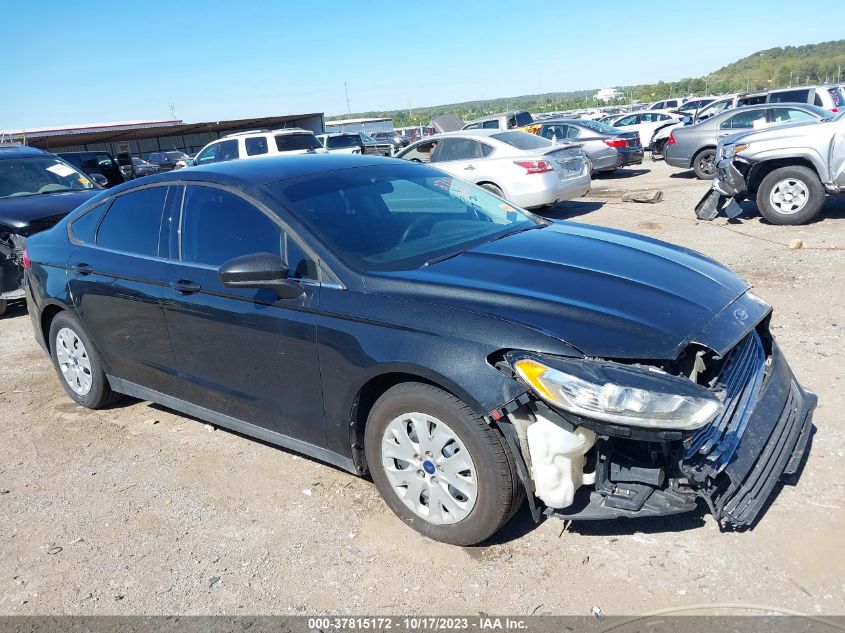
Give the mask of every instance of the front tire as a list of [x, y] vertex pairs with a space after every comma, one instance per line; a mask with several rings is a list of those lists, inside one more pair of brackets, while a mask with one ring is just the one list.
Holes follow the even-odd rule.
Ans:
[[2, 316], [6, 312], [8, 307], [8, 303], [6, 299], [0, 299], [0, 316]]
[[693, 170], [697, 178], [703, 180], [711, 180], [715, 175], [715, 149], [704, 149], [694, 156], [692, 164]]
[[781, 225], [794, 225], [805, 224], [817, 216], [821, 210], [825, 199], [825, 191], [818, 177], [813, 170], [802, 166], [791, 166], [773, 170], [762, 181], [757, 192], [757, 206], [762, 216], [772, 224]]
[[61, 312], [52, 320], [49, 336], [51, 356], [60, 382], [69, 396], [79, 405], [92, 409], [103, 408], [119, 400], [122, 396], [112, 390], [105, 375], [100, 358], [80, 324], [68, 312]]
[[391, 388], [380, 397], [370, 412], [365, 433], [365, 454], [373, 481], [388, 505], [399, 518], [423, 535], [442, 542], [463, 546], [476, 544], [492, 536], [512, 517], [523, 500], [524, 490], [517, 476], [512, 457], [500, 434], [455, 396], [435, 386], [421, 383], [404, 383]]

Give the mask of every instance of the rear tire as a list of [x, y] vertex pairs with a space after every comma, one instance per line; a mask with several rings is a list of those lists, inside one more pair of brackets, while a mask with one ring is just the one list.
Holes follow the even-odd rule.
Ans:
[[122, 398], [122, 394], [113, 391], [108, 382], [100, 358], [80, 324], [67, 312], [60, 312], [51, 322], [49, 336], [51, 357], [60, 382], [67, 393], [77, 404], [90, 409], [99, 409], [110, 405]]
[[778, 225], [796, 225], [808, 223], [820, 213], [825, 200], [825, 193], [823, 185], [814, 171], [804, 166], [790, 166], [774, 170], [765, 177], [758, 188], [756, 199], [758, 209], [763, 217], [771, 223]]
[[524, 498], [524, 489], [518, 478], [512, 456], [501, 435], [455, 396], [433, 385], [418, 383], [403, 383], [391, 388], [380, 397], [370, 412], [365, 433], [365, 454], [373, 481], [388, 505], [398, 517], [415, 530], [435, 540], [461, 546], [474, 545], [492, 536], [513, 516]]
[[696, 177], [702, 180], [712, 180], [715, 175], [715, 149], [710, 148], [702, 150], [693, 157], [692, 166]]

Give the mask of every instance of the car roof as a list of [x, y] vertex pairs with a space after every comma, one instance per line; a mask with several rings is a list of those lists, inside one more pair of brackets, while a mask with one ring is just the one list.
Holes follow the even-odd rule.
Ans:
[[[141, 181], [137, 181], [139, 186], [165, 181], [171, 182], [178, 181], [185, 183], [192, 181], [209, 182], [257, 187], [268, 183], [310, 175], [346, 169], [396, 163], [399, 159], [364, 155], [340, 154], [300, 154], [298, 155], [279, 155], [263, 157], [258, 160], [233, 160], [146, 176]], [[133, 188], [136, 181], [131, 181], [108, 190], [117, 193]]]
[[442, 133], [425, 137], [425, 139], [433, 139], [454, 137], [467, 136], [487, 137], [508, 132], [521, 132], [518, 130], [486, 129], [466, 129]]
[[466, 122], [467, 125], [478, 122], [490, 120], [498, 118], [503, 117], [514, 115], [519, 113], [528, 112], [527, 110], [510, 110], [502, 112], [488, 115], [471, 121]]
[[9, 159], [39, 156], [52, 156], [49, 152], [33, 147], [28, 146], [15, 143], [4, 143], [0, 145], [0, 159]]
[[232, 133], [224, 136], [217, 140], [249, 135], [283, 135], [290, 134], [309, 133], [314, 134], [310, 130], [306, 130], [301, 128], [284, 128], [282, 129], [272, 130], [262, 129], [250, 130]]

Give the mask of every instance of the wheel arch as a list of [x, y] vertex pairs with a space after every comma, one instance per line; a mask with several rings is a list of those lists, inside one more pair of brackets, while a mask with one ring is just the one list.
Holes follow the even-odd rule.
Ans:
[[746, 185], [748, 192], [754, 196], [757, 192], [764, 178], [777, 169], [785, 167], [805, 167], [809, 169], [822, 181], [815, 164], [808, 158], [799, 156], [784, 158], [772, 159], [757, 163], [752, 166], [749, 172]]
[[507, 189], [497, 182], [494, 181], [489, 178], [485, 178], [480, 180], [475, 183], [478, 186], [482, 186], [486, 184], [493, 186], [497, 188], [502, 192], [504, 197], [507, 198], [508, 194], [507, 193]]
[[715, 151], [717, 146], [707, 144], [697, 149], [693, 154], [690, 160], [690, 164], [693, 165], [697, 157], [703, 152], [708, 150]]
[[72, 312], [71, 308], [57, 301], [50, 301], [42, 307], [39, 317], [39, 325], [41, 335], [48, 353], [52, 353], [49, 334], [51, 325], [56, 316], [62, 312]]
[[431, 385], [439, 388], [460, 399], [478, 415], [482, 416], [488, 413], [472, 395], [444, 376], [419, 367], [406, 366], [384, 367], [379, 373], [371, 376], [359, 387], [352, 401], [348, 414], [349, 426], [349, 437], [352, 458], [357, 472], [363, 475], [369, 472], [364, 451], [364, 435], [369, 414], [376, 401], [391, 388], [402, 383], [417, 382]]

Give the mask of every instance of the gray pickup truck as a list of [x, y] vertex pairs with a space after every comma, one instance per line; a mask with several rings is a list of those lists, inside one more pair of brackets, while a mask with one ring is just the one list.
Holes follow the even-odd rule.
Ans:
[[735, 134], [721, 139], [717, 147], [717, 168], [712, 187], [696, 207], [696, 214], [700, 219], [711, 220], [721, 213], [731, 217], [737, 217], [742, 211], [736, 201], [746, 199], [754, 199], [762, 216], [771, 223], [782, 225], [797, 225], [809, 222], [819, 214], [827, 195], [845, 194], [845, 113], [819, 121], [803, 123]]

